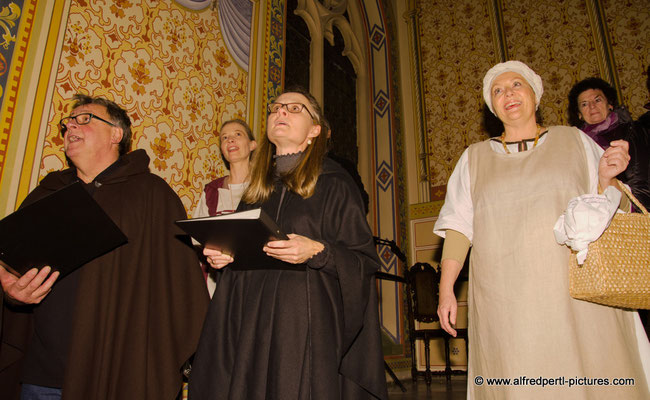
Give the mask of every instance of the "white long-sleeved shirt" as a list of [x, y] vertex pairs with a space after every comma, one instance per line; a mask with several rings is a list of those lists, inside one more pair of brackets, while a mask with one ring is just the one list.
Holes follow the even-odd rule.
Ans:
[[[446, 197], [433, 231], [437, 235], [444, 238], [446, 229], [452, 229], [464, 234], [472, 243], [473, 235], [473, 218], [474, 214], [470, 188], [470, 178], [468, 154], [467, 148], [461, 156], [448, 181]], [[585, 150], [590, 182], [589, 193], [597, 193], [598, 183], [598, 167], [600, 159], [604, 151], [590, 138], [580, 131], [580, 137]], [[500, 141], [491, 140], [490, 145], [493, 151], [503, 154], [507, 153]], [[518, 150], [518, 143], [507, 145], [510, 152], [515, 154]], [[542, 146], [546, 139], [547, 135], [543, 135], [539, 139], [537, 146]]]

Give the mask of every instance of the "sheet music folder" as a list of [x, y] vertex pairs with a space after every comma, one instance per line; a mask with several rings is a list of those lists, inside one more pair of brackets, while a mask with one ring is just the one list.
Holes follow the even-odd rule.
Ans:
[[268, 241], [289, 239], [280, 229], [272, 218], [271, 218], [260, 208], [216, 216], [190, 219], [176, 221], [176, 224], [206, 248], [216, 249], [233, 256], [234, 261], [227, 267], [236, 270], [276, 269], [291, 270], [304, 270], [305, 266], [286, 263], [266, 255], [262, 249]]
[[23, 274], [33, 267], [40, 268], [47, 265], [60, 272], [60, 278], [86, 263], [120, 246], [129, 240], [84, 188], [81, 182], [76, 182], [50, 194], [43, 198], [22, 208], [0, 220], [0, 259], [8, 270], [19, 276]]

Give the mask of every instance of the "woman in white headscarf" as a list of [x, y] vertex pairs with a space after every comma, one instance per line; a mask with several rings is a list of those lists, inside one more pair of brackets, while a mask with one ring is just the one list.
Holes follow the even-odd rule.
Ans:
[[[563, 212], [571, 198], [587, 193], [594, 193], [615, 184], [615, 178], [629, 163], [628, 142], [615, 140], [605, 152], [579, 129], [559, 126], [545, 127], [538, 125], [535, 114], [543, 92], [541, 77], [518, 60], [498, 64], [488, 71], [484, 79], [484, 98], [489, 108], [504, 124], [504, 133], [499, 137], [471, 145], [462, 155], [450, 178], [445, 202], [433, 232], [445, 238], [438, 314], [442, 328], [454, 336], [457, 310], [453, 288], [471, 243], [473, 248], [470, 259], [468, 304], [469, 350], [468, 398], [484, 399], [552, 399], [605, 398], [646, 399], [650, 396], [644, 364], [650, 357], [650, 348], [636, 313], [576, 300], [570, 297], [568, 287], [569, 248], [556, 244], [553, 232], [554, 223]], [[615, 378], [633, 378], [634, 386], [616, 386]], [[510, 378], [510, 385], [492, 385], [488, 378]]]

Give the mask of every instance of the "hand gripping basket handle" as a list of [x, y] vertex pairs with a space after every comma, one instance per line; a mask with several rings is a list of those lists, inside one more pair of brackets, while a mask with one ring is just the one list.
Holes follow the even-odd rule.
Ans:
[[617, 184], [620, 190], [637, 206], [639, 210], [641, 210], [644, 215], [648, 215], [648, 211], [647, 210], [640, 202], [631, 192], [621, 181], [617, 179]]

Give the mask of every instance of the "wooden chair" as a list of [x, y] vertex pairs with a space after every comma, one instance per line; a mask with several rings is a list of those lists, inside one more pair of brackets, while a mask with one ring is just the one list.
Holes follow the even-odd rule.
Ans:
[[[427, 263], [416, 263], [405, 272], [406, 283], [408, 314], [409, 334], [412, 356], [412, 379], [417, 382], [418, 376], [424, 376], [426, 383], [430, 385], [432, 372], [430, 368], [430, 339], [442, 338], [444, 342], [446, 364], [444, 373], [449, 383], [453, 373], [467, 373], [463, 371], [455, 371], [451, 369], [449, 341], [451, 336], [441, 328], [416, 329], [415, 322], [424, 323], [438, 322], [437, 314], [440, 272]], [[416, 353], [415, 344], [417, 340], [422, 340], [424, 344], [426, 371], [418, 371], [416, 363]], [[457, 336], [465, 339], [467, 347], [467, 329], [457, 329]]]

